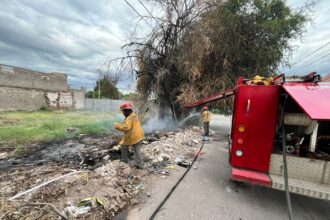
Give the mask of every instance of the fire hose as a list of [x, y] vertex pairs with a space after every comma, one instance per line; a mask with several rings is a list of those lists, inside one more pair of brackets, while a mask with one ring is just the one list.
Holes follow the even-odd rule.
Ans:
[[202, 141], [202, 145], [197, 153], [194, 158], [192, 162], [187, 168], [186, 170], [180, 178], [171, 189], [164, 199], [162, 201], [158, 206], [149, 219], [149, 220], [153, 220], [159, 211], [170, 197], [174, 191], [190, 170], [193, 165], [197, 159], [201, 152], [204, 146], [204, 138]]
[[282, 145], [283, 159], [284, 173], [285, 189], [287, 204], [289, 215], [289, 219], [292, 220], [293, 220], [293, 216], [292, 209], [291, 201], [289, 189], [288, 176], [288, 171], [286, 153], [286, 135], [284, 123], [284, 108], [286, 104], [287, 98], [287, 96], [286, 95], [283, 104], [281, 113], [282, 115], [282, 121], [281, 125], [282, 129]]

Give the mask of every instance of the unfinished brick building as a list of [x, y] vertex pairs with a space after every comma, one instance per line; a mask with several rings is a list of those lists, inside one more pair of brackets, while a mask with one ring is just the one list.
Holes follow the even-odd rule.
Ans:
[[84, 91], [71, 90], [69, 89], [67, 75], [60, 73], [44, 73], [0, 64], [0, 111], [14, 111], [19, 110], [30, 111], [37, 110], [44, 106], [57, 109], [63, 108], [66, 109], [79, 109], [84, 108]]

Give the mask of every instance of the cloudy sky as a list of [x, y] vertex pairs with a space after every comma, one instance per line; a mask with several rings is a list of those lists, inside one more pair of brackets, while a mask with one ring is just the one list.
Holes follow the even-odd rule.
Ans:
[[[122, 55], [121, 47], [125, 42], [126, 38], [137, 31], [141, 36], [151, 28], [143, 20], [136, 30], [137, 15], [127, 4], [124, 0], [99, 0], [95, 1], [87, 0], [0, 0], [0, 63], [15, 66], [46, 72], [63, 72], [69, 74], [69, 83], [75, 86], [82, 86], [87, 85], [90, 89], [98, 76], [96, 70], [104, 63], [107, 58], [114, 58]], [[322, 74], [330, 73], [330, 42], [330, 21], [330, 0], [320, 0], [316, 5], [312, 24], [308, 26], [307, 31], [301, 40], [296, 40], [291, 43], [297, 47], [291, 59], [291, 63], [299, 62], [290, 69], [282, 68], [286, 73], [304, 73], [315, 70]], [[132, 81], [120, 82], [118, 86], [121, 91], [134, 91], [134, 82]], [[128, 0], [134, 6], [140, 14], [147, 15], [146, 11], [137, 0]], [[298, 7], [302, 5], [303, 0], [288, 0], [288, 4], [293, 7]], [[325, 44], [322, 49], [309, 56], [308, 55]]]
[[[307, 25], [307, 31], [302, 38], [292, 41], [292, 45], [296, 47], [294, 51], [290, 60], [290, 63], [293, 64], [291, 68], [282, 68], [282, 71], [289, 74], [305, 74], [310, 72], [315, 71], [323, 75], [330, 73], [330, 0], [313, 0], [317, 2], [316, 3], [311, 17], [312, 22]], [[301, 0], [288, 0], [288, 5], [294, 7], [298, 7], [303, 6], [305, 1]]]

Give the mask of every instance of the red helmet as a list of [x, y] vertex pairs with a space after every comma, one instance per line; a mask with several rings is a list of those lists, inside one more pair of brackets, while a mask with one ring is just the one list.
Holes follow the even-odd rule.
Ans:
[[125, 103], [121, 105], [120, 108], [122, 110], [128, 109], [132, 109], [133, 108], [132, 104], [128, 103]]
[[208, 106], [204, 106], [203, 109], [204, 110], [208, 110]]

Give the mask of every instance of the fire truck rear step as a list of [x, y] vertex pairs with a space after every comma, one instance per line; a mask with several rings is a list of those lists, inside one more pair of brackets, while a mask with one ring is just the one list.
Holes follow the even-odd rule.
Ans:
[[[290, 192], [308, 196], [321, 199], [330, 200], [330, 161], [318, 160], [293, 156], [287, 156], [288, 169]], [[279, 154], [272, 154], [270, 164], [269, 175], [272, 181], [272, 187], [277, 189], [284, 190], [283, 163], [283, 156]]]
[[[291, 178], [289, 178], [289, 191], [293, 193], [311, 197], [330, 201], [330, 190], [329, 185], [326, 185], [310, 181], [303, 180]], [[271, 174], [269, 175], [272, 181], [272, 188], [285, 191], [284, 179], [283, 176], [275, 175]]]

